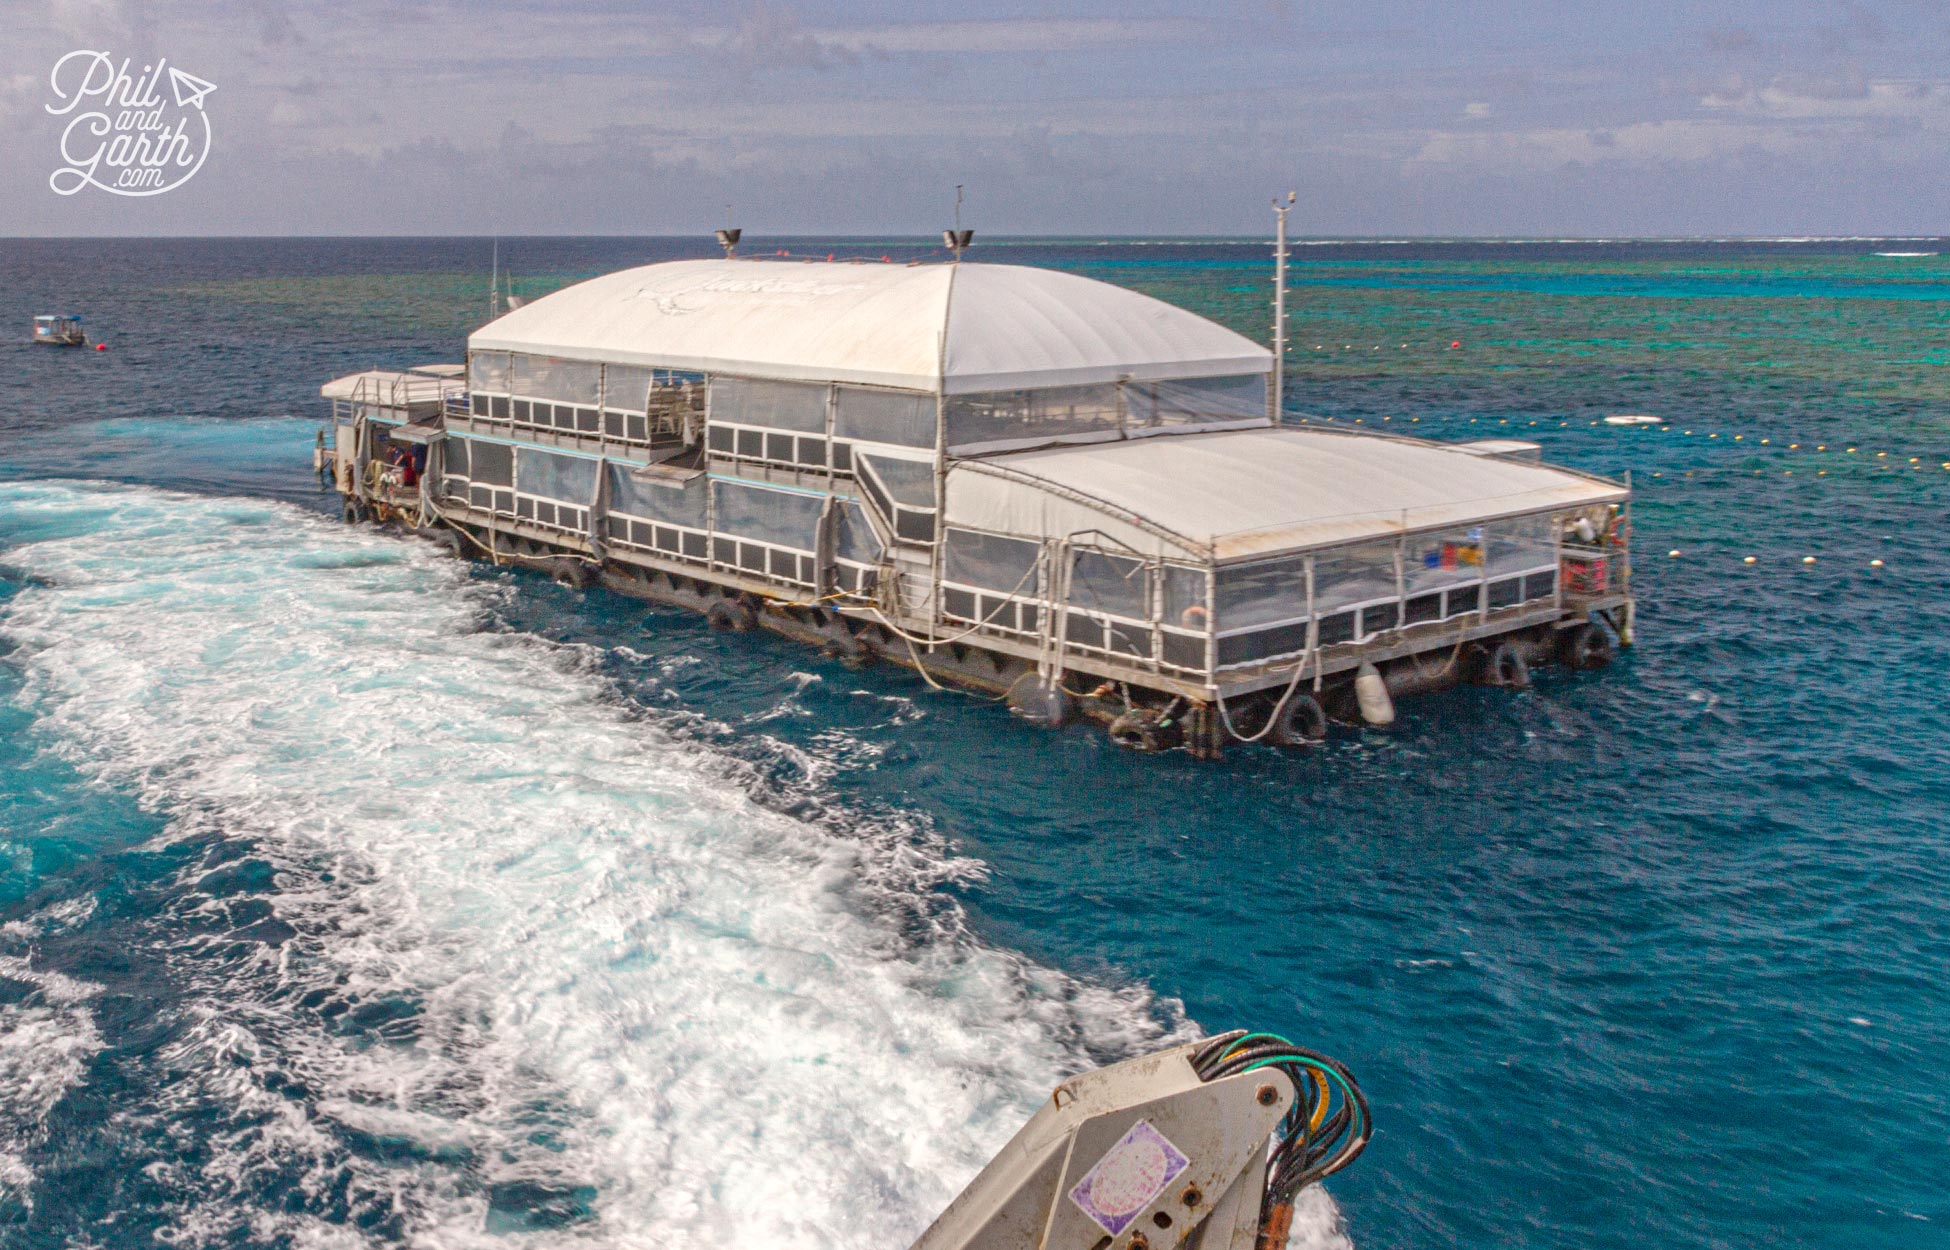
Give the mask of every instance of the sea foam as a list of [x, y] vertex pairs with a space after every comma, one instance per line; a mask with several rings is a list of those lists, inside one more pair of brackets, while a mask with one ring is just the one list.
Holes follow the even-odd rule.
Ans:
[[332, 1239], [361, 1228], [446, 1244], [529, 1235], [663, 1246], [902, 1246], [930, 1219], [1066, 1073], [1190, 1030], [1143, 991], [1092, 986], [975, 941], [929, 891], [960, 868], [921, 838], [791, 818], [756, 802], [740, 767], [614, 696], [571, 649], [484, 627], [501, 586], [399, 538], [339, 527], [283, 505], [102, 486], [4, 487], [4, 507], [46, 537], [7, 553], [33, 576], [3, 618], [37, 727], [82, 774], [132, 792], [168, 821], [168, 838], [210, 845], [182, 877], [175, 934], [161, 940], [180, 1015], [146, 1116], [187, 1125], [215, 1121], [201, 1150], [152, 1162], [149, 1176], [177, 1197], [165, 1240], [207, 1245], [244, 1236]]
[[[169, 823], [165, 841], [197, 848], [158, 944], [179, 1005], [151, 1099], [130, 1114], [153, 1133], [202, 1124], [197, 1150], [149, 1161], [146, 1175], [173, 1196], [163, 1241], [198, 1246], [252, 1239], [591, 1242], [623, 1246], [903, 1247], [1067, 1073], [1193, 1033], [1170, 1002], [1074, 979], [973, 939], [934, 887], [971, 871], [917, 830], [797, 819], [759, 804], [741, 766], [615, 695], [573, 649], [487, 627], [496, 595], [519, 592], [406, 540], [338, 526], [286, 505], [107, 486], [44, 483], [0, 488], [0, 507], [43, 537], [6, 555], [33, 576], [1, 620], [39, 730], [82, 775], [131, 791]], [[1332, 1237], [1332, 1206], [1313, 1205], [1295, 1241]]]

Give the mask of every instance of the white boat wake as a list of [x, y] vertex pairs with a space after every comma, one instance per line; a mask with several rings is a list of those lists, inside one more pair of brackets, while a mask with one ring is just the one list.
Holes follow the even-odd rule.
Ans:
[[[52, 535], [5, 553], [33, 578], [0, 617], [40, 730], [83, 776], [137, 793], [179, 844], [203, 847], [160, 941], [180, 1014], [149, 1097], [127, 1110], [129, 1134], [198, 1131], [197, 1149], [153, 1161], [151, 1176], [172, 1197], [165, 1239], [186, 1247], [288, 1238], [322, 1244], [576, 1242], [620, 1246], [904, 1247], [1064, 1074], [1188, 1030], [1169, 1003], [1078, 981], [972, 939], [936, 887], [979, 868], [949, 855], [923, 829], [809, 824], [758, 805], [740, 765], [674, 734], [612, 693], [572, 649], [480, 628], [498, 588], [410, 542], [344, 528], [278, 504], [105, 486], [39, 483], [0, 487], [0, 513]], [[1316, 1190], [1297, 1224], [1295, 1243], [1338, 1242], [1332, 1206]]]

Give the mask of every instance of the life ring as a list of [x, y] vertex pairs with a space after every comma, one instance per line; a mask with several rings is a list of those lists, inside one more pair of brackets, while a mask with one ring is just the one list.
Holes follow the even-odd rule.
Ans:
[[1193, 630], [1205, 630], [1210, 618], [1210, 612], [1202, 605], [1195, 604], [1188, 607], [1181, 612], [1179, 620], [1182, 627]]
[[1584, 622], [1562, 632], [1557, 639], [1557, 655], [1561, 663], [1575, 670], [1588, 671], [1604, 667], [1610, 663], [1615, 653], [1610, 635], [1593, 622]]
[[1295, 692], [1277, 711], [1277, 718], [1267, 732], [1266, 741], [1271, 745], [1283, 747], [1302, 746], [1323, 740], [1327, 735], [1328, 719], [1322, 705], [1310, 695]]

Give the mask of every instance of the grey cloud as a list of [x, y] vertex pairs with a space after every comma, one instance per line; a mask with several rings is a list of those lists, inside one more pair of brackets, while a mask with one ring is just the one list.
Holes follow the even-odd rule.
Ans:
[[860, 51], [843, 40], [830, 38], [808, 29], [794, 9], [762, 6], [744, 15], [730, 32], [701, 46], [724, 58], [744, 74], [755, 77], [783, 70], [823, 72], [859, 64]]
[[1701, 41], [1709, 51], [1720, 53], [1746, 52], [1759, 48], [1762, 42], [1759, 36], [1750, 28], [1743, 26], [1724, 26], [1709, 29], [1702, 34]]
[[[728, 199], [754, 231], [932, 231], [955, 182], [969, 184], [974, 222], [985, 231], [1233, 231], [1258, 228], [1268, 187], [1306, 186], [1307, 229], [1353, 233], [1708, 230], [1805, 231], [1864, 208], [1856, 183], [1903, 189], [1876, 202], [1874, 229], [1933, 223], [1950, 178], [1939, 155], [1950, 127], [1944, 32], [1927, 9], [1879, 5], [1815, 22], [1748, 0], [1727, 0], [1723, 25], [1619, 21], [1593, 3], [1557, 26], [1448, 17], [1402, 0], [1317, 0], [1297, 17], [1248, 5], [1208, 20], [1192, 9], [1080, 7], [1055, 15], [996, 16], [933, 5], [895, 17], [849, 0], [792, 8], [644, 8], [620, 3], [528, 0], [391, 7], [391, 0], [287, 0], [271, 11], [244, 0], [52, 0], [15, 25], [0, 76], [0, 223], [24, 232], [654, 232], [715, 226]], [[45, 187], [53, 137], [37, 114], [49, 63], [82, 38], [133, 53], [140, 29], [173, 61], [216, 82], [212, 162], [193, 184], [143, 205], [88, 196], [56, 203]]]

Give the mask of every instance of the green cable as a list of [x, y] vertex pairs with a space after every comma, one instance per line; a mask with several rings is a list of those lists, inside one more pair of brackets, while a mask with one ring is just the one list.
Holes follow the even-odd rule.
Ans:
[[1294, 1063], [1305, 1067], [1309, 1070], [1321, 1072], [1330, 1078], [1351, 1105], [1355, 1102], [1349, 1086], [1332, 1068], [1295, 1056], [1287, 1057], [1271, 1057], [1254, 1062], [1241, 1071], [1241, 1075], [1261, 1068], [1288, 1063]]

